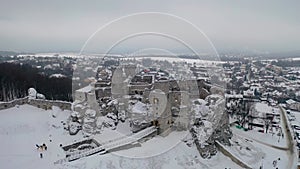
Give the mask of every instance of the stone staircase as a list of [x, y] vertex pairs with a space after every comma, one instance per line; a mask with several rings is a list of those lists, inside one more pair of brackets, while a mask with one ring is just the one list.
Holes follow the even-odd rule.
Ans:
[[69, 154], [69, 157], [55, 161], [54, 164], [61, 164], [67, 162], [76, 160], [84, 157], [89, 156], [93, 154], [103, 154], [109, 151], [110, 150], [124, 146], [130, 144], [134, 143], [143, 138], [157, 131], [156, 127], [152, 126], [151, 126], [139, 132], [124, 136], [111, 140], [104, 142], [99, 147], [92, 149], [79, 151], [72, 153]]

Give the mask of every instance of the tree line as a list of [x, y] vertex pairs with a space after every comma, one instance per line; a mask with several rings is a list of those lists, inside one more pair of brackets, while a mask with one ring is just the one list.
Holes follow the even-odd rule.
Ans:
[[31, 87], [35, 88], [41, 94], [45, 95], [46, 99], [53, 100], [57, 100], [72, 101], [72, 79], [68, 77], [60, 77], [62, 78], [51, 77], [51, 78], [43, 73], [39, 72], [39, 70], [27, 64], [18, 64], [12, 63], [4, 62], [0, 64], [0, 101], [9, 101], [17, 98], [21, 98], [27, 96], [28, 92], [27, 90]]

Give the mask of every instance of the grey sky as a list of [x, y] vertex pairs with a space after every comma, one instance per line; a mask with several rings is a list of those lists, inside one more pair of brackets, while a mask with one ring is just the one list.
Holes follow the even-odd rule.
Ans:
[[[7, 50], [31, 52], [70, 51], [79, 51], [82, 46], [89, 36], [106, 23], [112, 20], [128, 14], [139, 12], [163, 12], [173, 14], [185, 18], [199, 27], [211, 40], [215, 44], [216, 48], [222, 51], [231, 50], [267, 51], [274, 52], [299, 50], [300, 38], [300, 1], [281, 1], [273, 0], [265, 1], [257, 0], [245, 1], [243, 0], [239, 1], [235, 0], [214, 2], [208, 1], [187, 1], [177, 0], [161, 1], [157, 0], [151, 1], [98, 1], [69, 0], [63, 1], [59, 0], [47, 1], [36, 0], [22, 1], [5, 1], [1, 0], [0, 11], [0, 50]], [[122, 50], [126, 48], [131, 48], [134, 43], [128, 43], [129, 46], [123, 45]], [[119, 29], [132, 29], [133, 25], [128, 25]], [[109, 34], [104, 38], [110, 38]]]

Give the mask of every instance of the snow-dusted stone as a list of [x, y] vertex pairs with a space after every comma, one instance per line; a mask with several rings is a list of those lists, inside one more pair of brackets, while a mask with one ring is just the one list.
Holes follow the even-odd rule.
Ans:
[[37, 99], [41, 99], [45, 100], [46, 98], [43, 94], [37, 93], [36, 97]]
[[81, 125], [77, 122], [70, 122], [69, 125], [69, 131], [70, 135], [76, 135], [81, 128]]
[[28, 91], [28, 95], [29, 99], [36, 99], [37, 97], [37, 91], [33, 88], [29, 88]]
[[96, 111], [91, 109], [87, 109], [85, 113], [86, 116], [92, 118], [94, 118], [96, 115]]
[[109, 113], [108, 112], [107, 117], [113, 119], [115, 122], [117, 119], [117, 115], [116, 115], [113, 113]]
[[193, 126], [193, 130], [194, 130], [198, 140], [200, 144], [202, 144], [206, 142], [209, 138], [213, 132], [212, 123], [208, 121], [205, 120], [201, 121], [203, 122], [201, 126]]

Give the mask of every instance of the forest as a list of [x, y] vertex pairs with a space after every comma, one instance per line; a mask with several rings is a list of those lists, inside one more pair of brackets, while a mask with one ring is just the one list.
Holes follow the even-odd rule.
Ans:
[[32, 87], [36, 89], [38, 93], [45, 95], [46, 99], [55, 100], [72, 101], [72, 79], [69, 77], [62, 77], [58, 78], [54, 77], [50, 77], [44, 73], [39, 72], [38, 68], [35, 68], [28, 64], [12, 63], [4, 62], [0, 64], [0, 101], [9, 101], [18, 98], [24, 97], [28, 95], [28, 89]]

